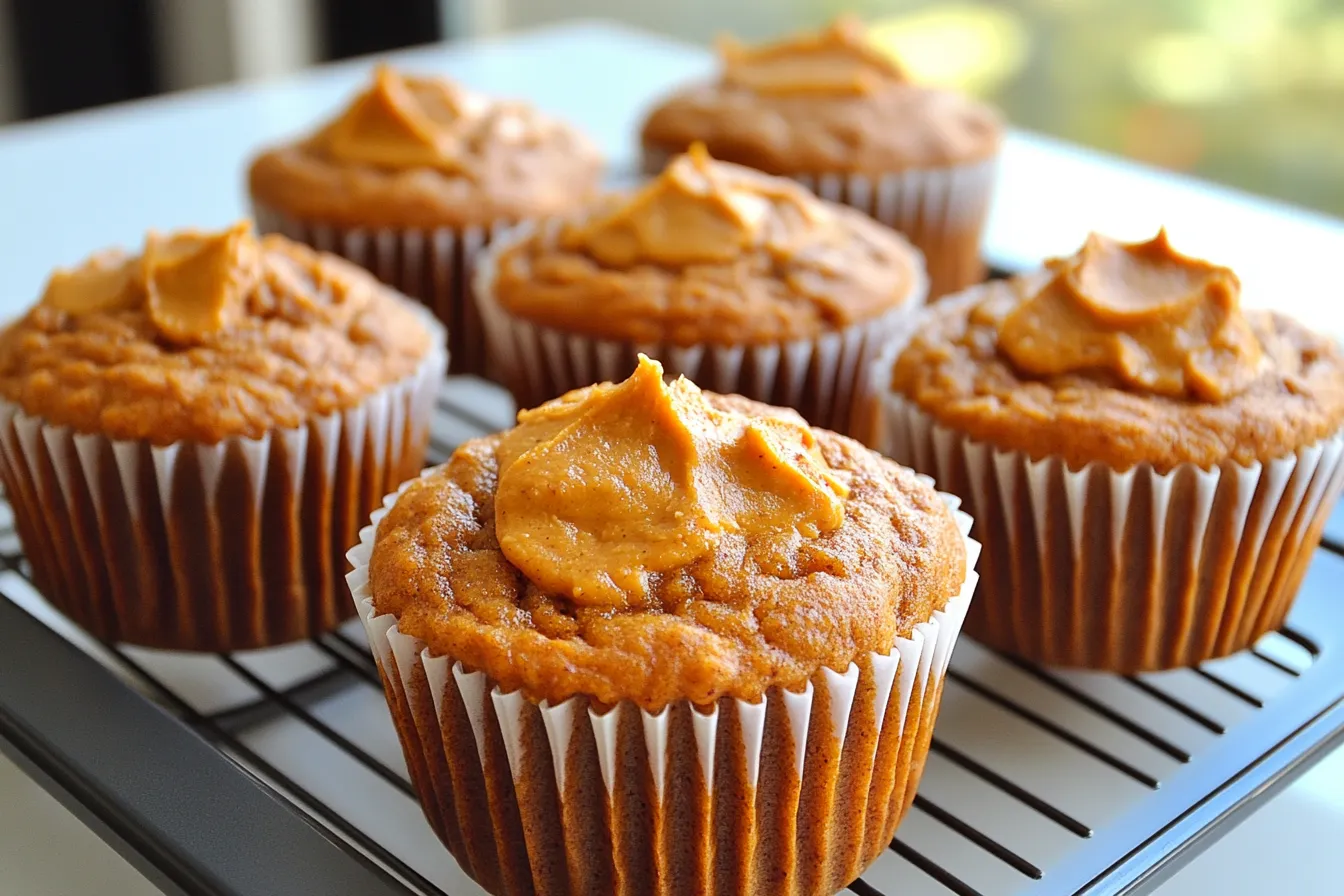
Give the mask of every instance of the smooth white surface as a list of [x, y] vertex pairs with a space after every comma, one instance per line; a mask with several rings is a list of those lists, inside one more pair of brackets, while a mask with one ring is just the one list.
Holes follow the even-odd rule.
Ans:
[[87, 896], [92, 893], [107, 896], [147, 896], [160, 892], [54, 799], [6, 758], [0, 754], [0, 893], [16, 896]]
[[1344, 875], [1344, 855], [1339, 848], [1344, 831], [1344, 750], [1336, 750], [1282, 793], [1271, 800], [1178, 873], [1157, 891], [1158, 896], [1195, 896], [1201, 894], [1278, 894], [1298, 896], [1339, 893]]
[[[335, 108], [362, 79], [369, 63], [355, 61], [273, 83], [208, 90], [0, 130], [0, 316], [16, 313], [34, 299], [51, 267], [75, 263], [94, 249], [111, 244], [138, 245], [147, 227], [221, 226], [244, 214], [243, 164], [260, 145], [304, 130]], [[1108, 159], [1030, 135], [1014, 134], [1005, 149], [999, 193], [987, 243], [990, 257], [1019, 263], [1075, 249], [1089, 228], [1124, 237], [1142, 237], [1166, 223], [1179, 247], [1237, 267], [1251, 301], [1291, 310], [1318, 326], [1344, 335], [1344, 311], [1337, 268], [1344, 249], [1344, 223]], [[413, 69], [445, 72], [495, 93], [519, 95], [578, 123], [595, 136], [618, 165], [634, 159], [633, 129], [641, 109], [660, 93], [711, 66], [705, 52], [606, 26], [578, 25], [462, 48], [429, 48], [398, 54], [398, 63]], [[1344, 757], [1338, 753], [1266, 807], [1160, 891], [1164, 893], [1336, 892], [1341, 870], [1337, 845], [1344, 836]], [[113, 896], [143, 892], [144, 882], [107, 872], [97, 888], [71, 886], [68, 866], [93, 866], [110, 854], [86, 832], [71, 836], [72, 819], [62, 813], [12, 812], [33, 788], [10, 767], [0, 765], [0, 893], [51, 894], [96, 892]], [[39, 879], [19, 876], [46, 867], [51, 873]]]

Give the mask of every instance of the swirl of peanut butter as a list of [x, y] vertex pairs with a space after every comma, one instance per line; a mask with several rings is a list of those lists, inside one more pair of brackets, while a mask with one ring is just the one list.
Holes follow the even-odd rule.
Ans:
[[1037, 376], [1097, 372], [1111, 374], [1123, 388], [1156, 395], [1218, 403], [1243, 392], [1263, 372], [1268, 362], [1261, 345], [1240, 307], [1240, 284], [1232, 270], [1180, 254], [1172, 248], [1163, 229], [1150, 241], [1126, 244], [1093, 234], [1076, 256], [1046, 262], [1052, 277], [1005, 318], [998, 334], [999, 349], [1020, 371]]
[[722, 80], [725, 85], [741, 87], [760, 94], [782, 95], [797, 94], [870, 94], [890, 84], [907, 82], [906, 74], [894, 60], [871, 42], [861, 21], [854, 16], [841, 16], [825, 29], [754, 47], [747, 47], [730, 37], [720, 38], [718, 46], [723, 66]]
[[182, 230], [165, 236], [150, 231], [139, 258], [113, 251], [96, 255], [77, 268], [57, 271], [50, 278], [40, 302], [70, 315], [90, 315], [143, 308], [161, 335], [174, 344], [196, 344], [226, 327], [243, 312], [244, 300], [260, 278], [259, 243], [249, 223], [244, 221], [216, 234]]
[[642, 263], [676, 266], [730, 262], [752, 248], [764, 247], [786, 251], [799, 226], [823, 223], [830, 214], [820, 201], [790, 180], [768, 176], [741, 166], [715, 162], [699, 143], [669, 164], [659, 176], [631, 196], [615, 201], [592, 218], [567, 228], [562, 237], [562, 247], [583, 252], [611, 267], [623, 268]]
[[440, 78], [406, 76], [383, 64], [375, 70], [373, 84], [356, 98], [344, 112], [310, 139], [308, 145], [336, 161], [393, 169], [428, 168], [454, 174], [470, 173], [473, 136], [486, 127], [511, 128], [521, 136], [527, 127], [521, 108], [491, 101], [456, 84]]
[[580, 606], [637, 606], [651, 594], [651, 576], [674, 572], [715, 551], [725, 537], [780, 536], [814, 538], [841, 526], [849, 488], [824, 460], [812, 431], [795, 414], [755, 417], [713, 409], [696, 386], [683, 378], [666, 384], [660, 363], [641, 356], [636, 372], [624, 383], [596, 385], [519, 414], [519, 426], [503, 435], [497, 450], [500, 471], [495, 501], [495, 529], [503, 555], [533, 583]]

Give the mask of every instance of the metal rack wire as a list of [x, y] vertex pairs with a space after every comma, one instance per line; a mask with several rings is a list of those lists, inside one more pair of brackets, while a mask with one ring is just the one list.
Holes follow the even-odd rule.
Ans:
[[[1344, 730], [1344, 662], [1335, 641], [1344, 637], [1344, 613], [1328, 595], [1329, 581], [1344, 572], [1344, 552], [1335, 539], [1319, 554], [1289, 625], [1241, 655], [1193, 669], [1151, 675], [1121, 676], [1044, 669], [964, 640], [955, 655], [921, 791], [890, 849], [850, 889], [857, 894], [955, 894], [959, 896], [1117, 892], [1154, 880], [1153, 867], [1177, 859], [1192, 839], [1292, 772], [1312, 750]], [[53, 623], [117, 674], [170, 710], [209, 744], [284, 798], [350, 852], [402, 890], [432, 896], [473, 896], [482, 892], [459, 870], [422, 821], [384, 705], [378, 674], [356, 622], [313, 641], [269, 650], [201, 657], [93, 643], [56, 618]], [[431, 460], [444, 460], [458, 441], [508, 424], [508, 402], [493, 389], [473, 380], [447, 383], [437, 406]], [[27, 578], [28, 570], [7, 515], [0, 523], [0, 593], [34, 613], [51, 618]]]

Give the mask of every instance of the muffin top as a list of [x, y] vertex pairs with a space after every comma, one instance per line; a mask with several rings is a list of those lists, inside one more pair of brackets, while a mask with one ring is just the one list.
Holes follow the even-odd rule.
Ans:
[[244, 221], [223, 232], [149, 233], [139, 257], [112, 250], [95, 255], [76, 268], [54, 272], [39, 303], [0, 332], [0, 395], [46, 422], [123, 440], [147, 440], [162, 446], [182, 439], [211, 444], [231, 436], [254, 437], [352, 407], [376, 391], [415, 373], [442, 341], [442, 331], [421, 310], [356, 266], [273, 235], [258, 239]]
[[745, 47], [730, 39], [720, 42], [721, 74], [716, 82], [691, 86], [672, 95], [650, 113], [640, 133], [646, 150], [679, 151], [698, 139], [718, 158], [782, 175], [837, 173], [875, 174], [976, 162], [995, 155], [1004, 129], [997, 113], [986, 105], [957, 92], [912, 83], [900, 66], [870, 41], [860, 20], [846, 16], [821, 31], [757, 47]]
[[1239, 282], [1231, 270], [1179, 254], [1161, 231], [1153, 240], [1126, 245], [1094, 234], [1075, 256], [1047, 261], [1044, 271], [984, 285], [929, 309], [910, 342], [896, 359], [891, 386], [941, 423], [1001, 449], [1021, 451], [1036, 459], [1061, 455], [1074, 470], [1096, 461], [1121, 470], [1148, 462], [1162, 473], [1186, 462], [1208, 469], [1229, 460], [1243, 465], [1284, 456], [1337, 432], [1344, 423], [1344, 363], [1334, 344], [1283, 315], [1241, 309]]
[[480, 226], [561, 212], [589, 197], [598, 186], [602, 162], [594, 146], [578, 131], [520, 102], [488, 99], [446, 79], [407, 76], [380, 65], [371, 84], [340, 115], [306, 139], [266, 151], [251, 164], [249, 182], [252, 198], [285, 214], [342, 226], [435, 227]]
[[696, 145], [637, 193], [607, 197], [584, 211], [500, 242], [494, 254], [493, 285], [482, 287], [508, 312], [541, 325], [601, 338], [675, 344], [759, 344], [806, 338], [873, 318], [902, 305], [922, 301], [926, 287], [921, 256], [900, 235], [852, 209], [821, 200], [793, 182], [711, 159]]
[[464, 443], [447, 464], [410, 485], [379, 524], [367, 572], [375, 612], [397, 614], [399, 630], [534, 700], [560, 701], [584, 693], [608, 705], [627, 699], [653, 711], [682, 698], [704, 706], [725, 695], [756, 702], [773, 685], [796, 690], [823, 666], [841, 671], [870, 652], [884, 653], [958, 593], [966, 577], [966, 547], [952, 514], [935, 491], [907, 470], [840, 435], [809, 428], [797, 414], [735, 397], [704, 393], [684, 378], [666, 384], [659, 364], [644, 357], [628, 381], [587, 387], [520, 415], [516, 429]]

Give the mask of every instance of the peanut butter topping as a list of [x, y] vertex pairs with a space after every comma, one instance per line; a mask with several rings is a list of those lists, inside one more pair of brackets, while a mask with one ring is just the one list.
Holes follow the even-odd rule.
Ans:
[[854, 16], [842, 16], [825, 29], [757, 47], [746, 47], [728, 36], [719, 40], [719, 50], [723, 63], [723, 83], [745, 88], [760, 94], [828, 94], [857, 95], [870, 94], [889, 84], [906, 82], [905, 73], [895, 61], [869, 41], [863, 23]]
[[215, 234], [187, 231], [164, 236], [152, 232], [148, 235], [141, 263], [148, 314], [162, 334], [175, 343], [190, 344], [229, 326], [241, 314], [244, 298], [261, 277], [258, 242], [248, 222], [240, 222], [226, 231]]
[[743, 167], [718, 163], [698, 144], [672, 162], [660, 175], [626, 201], [619, 202], [580, 224], [567, 228], [560, 243], [564, 249], [582, 251], [607, 266], [621, 268], [643, 263], [679, 266], [730, 262], [756, 247], [784, 253], [794, 247], [800, 225], [824, 225], [831, 215], [821, 202], [791, 181], [763, 175]]
[[[832, 431], [806, 430], [795, 412], [663, 381], [650, 361], [627, 383], [590, 387], [521, 417], [520, 429], [468, 441], [442, 466], [409, 484], [379, 523], [367, 574], [376, 612], [396, 614], [398, 630], [533, 701], [560, 702], [580, 693], [610, 706], [628, 699], [651, 713], [681, 699], [709, 709], [724, 695], [755, 702], [774, 686], [797, 692], [823, 667], [842, 671], [872, 652], [887, 654], [959, 591], [966, 577], [966, 547], [952, 515], [932, 487], [895, 463]], [[692, 556], [680, 539], [714, 546], [683, 566], [653, 573], [674, 555]], [[634, 601], [615, 584], [619, 576], [648, 592]], [[574, 594], [574, 581], [594, 579], [604, 592]], [[536, 490], [525, 499], [519, 483]]]
[[1143, 393], [1217, 403], [1242, 393], [1261, 375], [1267, 362], [1260, 343], [1240, 307], [1240, 284], [1231, 270], [1177, 253], [1162, 230], [1153, 240], [1126, 245], [1093, 233], [1076, 256], [1048, 261], [1049, 280], [1003, 320], [998, 339], [999, 350], [1022, 372], [1036, 376], [1099, 372], [1113, 376], [1122, 387]]
[[986, 283], [928, 308], [893, 365], [891, 388], [945, 427], [1003, 451], [1019, 451], [1034, 459], [1061, 457], [1075, 471], [1097, 462], [1121, 472], [1146, 463], [1162, 474], [1188, 463], [1208, 470], [1229, 462], [1244, 465], [1281, 458], [1337, 432], [1344, 424], [1344, 357], [1330, 340], [1281, 315], [1250, 309], [1243, 314], [1265, 356], [1262, 373], [1237, 394], [1217, 402], [1167, 396], [1131, 387], [1114, 374], [1100, 376], [1090, 367], [1048, 376], [1026, 374], [1006, 356], [1001, 343], [1007, 320], [1047, 286], [1056, 273], [1047, 269]]
[[716, 551], [723, 536], [795, 535], [812, 540], [841, 526], [848, 488], [822, 458], [815, 436], [800, 418], [782, 415], [750, 416], [714, 408], [696, 386], [683, 378], [667, 385], [660, 364], [641, 355], [638, 369], [626, 382], [590, 387], [519, 415], [519, 426], [502, 436], [497, 451], [500, 472], [495, 509], [495, 530], [504, 556], [532, 582], [550, 592], [568, 596], [576, 606], [640, 606], [650, 598], [650, 575], [680, 569]]
[[73, 316], [98, 314], [143, 306], [161, 337], [175, 344], [196, 344], [230, 325], [240, 313], [245, 295], [254, 288], [260, 275], [259, 246], [249, 222], [242, 221], [222, 233], [183, 231], [164, 236], [150, 231], [142, 255], [136, 260], [115, 251], [96, 255], [79, 268], [54, 272], [42, 297], [42, 304]]
[[211, 444], [232, 436], [256, 439], [277, 428], [290, 429], [355, 406], [372, 394], [414, 374], [432, 355], [443, 333], [426, 322], [426, 313], [355, 265], [275, 235], [257, 238], [245, 222], [220, 232], [149, 233], [141, 253], [103, 252], [73, 269], [54, 273], [40, 301], [0, 332], [0, 397], [51, 423], [120, 440], [148, 440], [159, 446], [182, 440]]
[[311, 138], [309, 146], [336, 161], [392, 169], [428, 168], [459, 175], [473, 175], [479, 161], [479, 144], [484, 141], [525, 144], [536, 129], [531, 111], [518, 104], [492, 101], [445, 79], [404, 75], [383, 64], [375, 72], [374, 83], [337, 118]]
[[119, 310], [136, 306], [141, 301], [134, 288], [137, 266], [132, 258], [118, 250], [109, 250], [90, 257], [84, 264], [72, 269], [57, 269], [50, 277], [41, 302], [57, 310], [72, 314], [85, 314]]
[[482, 227], [565, 213], [593, 196], [601, 180], [602, 160], [595, 146], [580, 131], [520, 101], [483, 96], [445, 79], [404, 75], [384, 66], [377, 69], [371, 82], [342, 113], [302, 140], [266, 150], [248, 168], [248, 187], [257, 206], [294, 218], [344, 227], [393, 228]]

